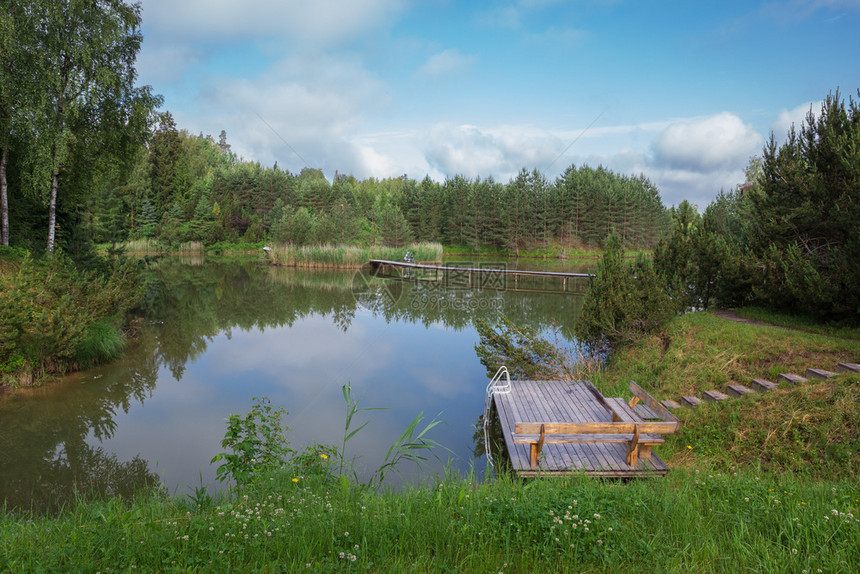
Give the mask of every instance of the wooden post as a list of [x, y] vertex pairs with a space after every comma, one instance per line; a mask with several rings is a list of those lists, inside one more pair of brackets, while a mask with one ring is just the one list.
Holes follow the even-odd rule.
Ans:
[[627, 464], [631, 466], [635, 466], [638, 461], [638, 452], [639, 430], [639, 425], [635, 425], [633, 436], [628, 446], [627, 457]]
[[545, 439], [545, 426], [541, 423], [540, 432], [540, 437], [538, 443], [531, 443], [530, 448], [530, 465], [532, 469], [537, 469], [539, 465], [539, 459]]

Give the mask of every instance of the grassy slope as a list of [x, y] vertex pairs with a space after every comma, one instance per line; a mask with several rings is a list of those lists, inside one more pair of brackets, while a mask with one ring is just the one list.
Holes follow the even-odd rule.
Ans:
[[[860, 460], [856, 455], [860, 447], [860, 375], [842, 375], [828, 382], [815, 380], [796, 386], [783, 384], [775, 391], [677, 411], [683, 426], [659, 451], [672, 467], [711, 464], [725, 469], [735, 465], [759, 467], [776, 472], [792, 472], [817, 478], [857, 477], [860, 472]], [[727, 384], [739, 383], [748, 386], [752, 378], [765, 378], [775, 382], [780, 372], [804, 373], [807, 366], [835, 370], [837, 362], [860, 362], [860, 342], [839, 340], [824, 336], [732, 322], [715, 317], [710, 313], [696, 313], [677, 318], [670, 324], [665, 335], [655, 335], [632, 347], [619, 351], [595, 382], [607, 394], [629, 397], [626, 387], [630, 380], [635, 380], [658, 399], [700, 394], [707, 389], [724, 390]]]

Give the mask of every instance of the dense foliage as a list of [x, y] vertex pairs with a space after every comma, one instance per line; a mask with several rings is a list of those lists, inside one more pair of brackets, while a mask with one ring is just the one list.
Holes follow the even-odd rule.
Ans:
[[656, 273], [650, 260], [641, 257], [632, 265], [623, 262], [623, 251], [619, 238], [613, 233], [607, 241], [606, 249], [598, 267], [597, 275], [591, 282], [575, 332], [576, 338], [597, 353], [605, 353], [617, 346], [630, 343], [660, 327], [676, 313], [677, 302], [665, 288], [665, 284]]
[[856, 289], [860, 276], [856, 263], [860, 254], [860, 117], [859, 103], [850, 98], [847, 106], [837, 92], [827, 97], [818, 116], [810, 112], [798, 135], [793, 127], [782, 146], [772, 137], [760, 159], [753, 160], [748, 171], [749, 183], [733, 192], [721, 193], [701, 216], [684, 204], [674, 211], [675, 229], [655, 250], [655, 265], [686, 307], [728, 306], [751, 304], [805, 314], [828, 320], [860, 321], [860, 295]]
[[120, 177], [135, 151], [148, 136], [154, 108], [162, 101], [146, 87], [135, 87], [135, 61], [142, 42], [140, 5], [117, 0], [24, 2], [13, 0], [0, 4], [0, 49], [2, 53], [0, 69], [0, 200], [2, 244], [43, 245], [51, 253], [56, 243], [71, 253], [82, 216], [77, 204], [87, 199], [91, 189], [108, 179]]
[[665, 211], [655, 186], [642, 176], [634, 178], [615, 174], [603, 168], [571, 167], [553, 183], [539, 172], [525, 170], [505, 185], [490, 179], [452, 177], [441, 183], [426, 177], [420, 182], [405, 176], [380, 180], [338, 175], [330, 183], [319, 170], [307, 168], [297, 174], [238, 159], [231, 151], [223, 131], [217, 143], [211, 136], [194, 136], [177, 129], [169, 113], [165, 114], [147, 149], [141, 149], [131, 176], [106, 186], [90, 201], [90, 229], [98, 242], [152, 237], [168, 243], [195, 241], [212, 244], [222, 240], [253, 242], [265, 240], [303, 245], [323, 243], [402, 246], [413, 241], [433, 241], [475, 250], [488, 248], [518, 253], [525, 249], [554, 250], [565, 247], [600, 246], [611, 228], [617, 228], [626, 246], [653, 247], [665, 226]]
[[62, 253], [48, 260], [34, 260], [26, 255], [18, 262], [7, 253], [0, 252], [0, 341], [0, 384], [28, 384], [41, 376], [116, 358], [122, 347], [124, 338], [120, 329], [124, 313], [140, 299], [139, 274], [134, 266], [117, 264], [98, 271], [82, 272]]

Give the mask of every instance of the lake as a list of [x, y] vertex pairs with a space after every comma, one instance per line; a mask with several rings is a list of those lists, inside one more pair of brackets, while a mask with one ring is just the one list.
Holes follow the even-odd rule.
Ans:
[[[487, 374], [473, 350], [478, 338], [473, 322], [478, 317], [490, 320], [503, 313], [519, 324], [550, 332], [555, 326], [567, 338], [579, 312], [587, 279], [561, 287], [561, 279], [484, 276], [470, 287], [458, 274], [387, 280], [368, 276], [366, 271], [312, 271], [267, 266], [260, 258], [200, 258], [163, 258], [149, 262], [137, 336], [118, 362], [74, 374], [43, 386], [0, 394], [0, 490], [9, 507], [54, 510], [74, 497], [74, 491], [127, 495], [142, 485], [162, 483], [171, 494], [193, 493], [195, 487], [222, 488], [209, 461], [219, 451], [230, 413], [247, 414], [255, 397], [265, 397], [290, 412], [285, 421], [293, 449], [314, 443], [341, 444], [346, 416], [341, 386], [349, 384], [362, 407], [387, 408], [361, 414], [353, 429], [368, 419], [370, 423], [347, 444], [346, 458], [358, 457], [359, 476], [365, 479], [379, 466], [389, 446], [416, 416], [444, 421], [429, 434], [446, 449], [436, 451], [424, 470], [404, 465], [390, 480], [392, 486], [451, 470], [482, 475], [486, 465], [482, 434], [475, 429], [483, 410]], [[489, 260], [449, 260], [444, 264], [593, 272], [593, 265]]]

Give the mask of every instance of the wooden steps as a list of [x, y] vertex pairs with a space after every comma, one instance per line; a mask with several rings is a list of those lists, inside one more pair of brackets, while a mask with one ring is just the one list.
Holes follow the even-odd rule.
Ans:
[[808, 379], [796, 374], [790, 373], [783, 373], [779, 375], [779, 379], [783, 380], [791, 384], [795, 384], [806, 383]]
[[766, 392], [775, 388], [777, 388], [777, 384], [767, 380], [763, 379], [753, 379], [752, 384], [753, 389], [759, 392]]
[[694, 396], [681, 396], [681, 404], [690, 407], [694, 407], [700, 405], [702, 401]]
[[[701, 399], [692, 395], [681, 396], [678, 401], [668, 399], [659, 401], [660, 405], [669, 409], [688, 408], [699, 406], [703, 401], [712, 402], [720, 402], [732, 398], [741, 398], [754, 392], [767, 392], [778, 387], [778, 384], [766, 379], [752, 379], [751, 388], [741, 384], [729, 384], [726, 388], [726, 393], [718, 390], [703, 391]], [[780, 373], [778, 380], [792, 385], [806, 383], [811, 379], [826, 380], [837, 376], [841, 373], [860, 373], [860, 364], [845, 362], [837, 364], [836, 372], [818, 368], [806, 368], [805, 377], [794, 373]], [[634, 405], [634, 410], [644, 420], [661, 418], [645, 405]]]
[[740, 385], [732, 384], [734, 385], [728, 385], [727, 389], [729, 395], [735, 398], [739, 398], [745, 395], [754, 392], [746, 386]]
[[711, 390], [703, 392], [703, 399], [710, 402], [718, 402], [726, 400], [730, 397], [726, 394], [716, 390]]

